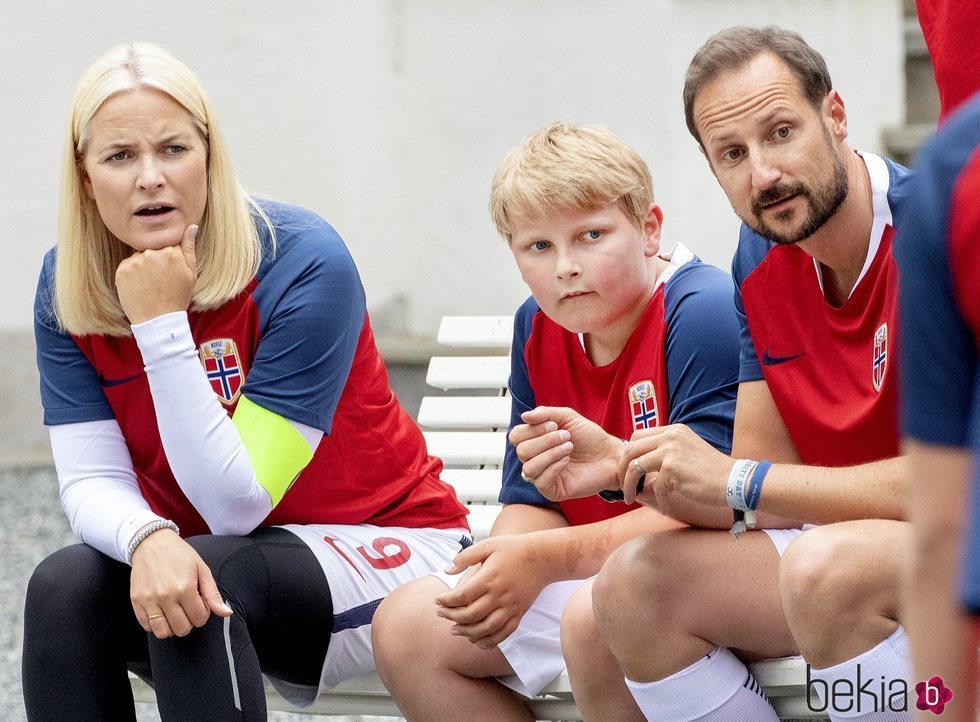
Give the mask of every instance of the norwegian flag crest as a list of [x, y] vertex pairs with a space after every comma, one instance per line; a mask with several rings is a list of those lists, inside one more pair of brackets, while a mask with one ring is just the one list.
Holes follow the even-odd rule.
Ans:
[[630, 404], [633, 427], [636, 430], [654, 427], [659, 425], [657, 405], [653, 384], [649, 379], [633, 384], [629, 387], [628, 396]]
[[873, 350], [872, 379], [873, 385], [876, 391], [880, 393], [887, 367], [888, 343], [888, 330], [887, 323], [883, 323], [875, 332]]
[[210, 383], [217, 396], [225, 404], [230, 404], [237, 400], [239, 394], [244, 381], [237, 345], [232, 339], [225, 338], [210, 340], [199, 345], [200, 357]]

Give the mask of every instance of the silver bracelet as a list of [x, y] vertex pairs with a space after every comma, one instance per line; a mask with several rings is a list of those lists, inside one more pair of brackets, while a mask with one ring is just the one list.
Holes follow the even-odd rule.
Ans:
[[126, 563], [132, 565], [132, 558], [138, 546], [149, 536], [153, 533], [162, 529], [169, 529], [179, 535], [179, 529], [175, 523], [166, 519], [159, 519], [145, 525], [132, 539], [129, 544], [126, 553]]

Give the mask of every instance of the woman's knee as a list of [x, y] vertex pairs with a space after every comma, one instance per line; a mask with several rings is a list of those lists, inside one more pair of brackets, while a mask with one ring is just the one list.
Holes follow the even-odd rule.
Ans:
[[52, 615], [56, 619], [63, 622], [78, 617], [90, 625], [94, 612], [119, 603], [128, 603], [128, 595], [120, 599], [114, 598], [128, 591], [129, 568], [84, 544], [76, 544], [57, 551], [46, 558], [36, 567], [29, 581], [26, 594], [25, 615], [28, 619], [38, 616]]

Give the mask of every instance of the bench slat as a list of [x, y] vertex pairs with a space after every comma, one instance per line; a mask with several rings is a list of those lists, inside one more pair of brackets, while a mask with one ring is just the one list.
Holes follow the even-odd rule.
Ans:
[[467, 507], [469, 514], [467, 519], [474, 541], [480, 541], [487, 538], [494, 523], [503, 506], [495, 505], [484, 505], [474, 504]]
[[511, 411], [511, 399], [507, 397], [450, 397], [426, 397], [422, 399], [418, 415], [418, 423], [423, 427], [435, 429], [487, 429], [508, 428]]
[[792, 656], [767, 660], [749, 665], [749, 669], [758, 683], [764, 687], [769, 687], [780, 690], [771, 696], [777, 696], [802, 693], [805, 686], [806, 666], [802, 656]]
[[445, 316], [441, 321], [437, 339], [440, 344], [455, 347], [484, 348], [497, 348], [506, 349], [510, 347], [513, 334], [513, 318], [505, 316]]
[[510, 370], [510, 359], [506, 356], [462, 356], [458, 357], [432, 357], [428, 367], [426, 382], [429, 386], [443, 390], [462, 389], [501, 389], [506, 387]]
[[501, 485], [501, 471], [497, 469], [450, 469], [443, 470], [440, 476], [443, 480], [453, 486], [460, 501], [465, 504], [487, 504], [496, 505]]
[[447, 466], [477, 466], [489, 464], [498, 465], [502, 463], [506, 440], [506, 432], [462, 432], [424, 431], [424, 435], [429, 453], [442, 459]]

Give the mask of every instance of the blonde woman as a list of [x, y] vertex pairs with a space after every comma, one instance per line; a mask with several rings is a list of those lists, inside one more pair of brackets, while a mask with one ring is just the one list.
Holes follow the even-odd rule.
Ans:
[[263, 673], [293, 703], [309, 704], [318, 692], [373, 668], [370, 627], [374, 609], [397, 584], [441, 568], [470, 541], [463, 508], [439, 477], [442, 462], [427, 455], [422, 434], [397, 403], [373, 339], [359, 277], [343, 241], [326, 222], [302, 208], [249, 198], [237, 184], [215, 115], [197, 78], [175, 58], [153, 45], [115, 47], [84, 73], [71, 103], [64, 159], [58, 245], [46, 256], [37, 292], [35, 322], [42, 397], [65, 512], [81, 543], [56, 552], [37, 566], [27, 592], [23, 670], [29, 719], [135, 719], [126, 670], [153, 680], [163, 719], [264, 719]]

